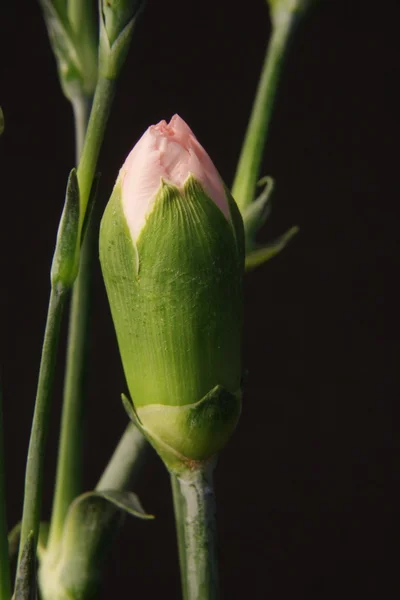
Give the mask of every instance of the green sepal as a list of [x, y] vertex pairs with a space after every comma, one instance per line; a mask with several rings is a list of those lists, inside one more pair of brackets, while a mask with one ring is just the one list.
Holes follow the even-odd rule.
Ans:
[[[145, 1], [135, 0], [120, 0], [114, 7], [112, 2], [103, 2], [103, 0], [99, 0], [100, 31], [99, 36], [99, 74], [108, 79], [116, 79], [119, 74], [125, 60], [128, 51], [136, 20], [144, 5]], [[110, 17], [112, 13], [113, 18]]]
[[271, 211], [271, 204], [270, 200], [274, 189], [274, 181], [271, 177], [267, 176], [258, 181], [258, 186], [264, 185], [264, 189], [254, 202], [246, 206], [243, 213], [243, 219], [245, 235], [246, 253], [248, 253], [256, 247], [255, 237], [257, 232], [266, 221]]
[[64, 206], [57, 234], [57, 240], [51, 268], [51, 280], [53, 287], [62, 286], [67, 290], [71, 287], [77, 275], [79, 266], [81, 221], [80, 208], [79, 187], [76, 169], [72, 169], [68, 179]]
[[237, 425], [241, 410], [241, 391], [233, 395], [220, 385], [216, 386], [198, 402], [190, 405], [178, 406], [169, 406], [154, 404], [135, 408], [126, 396], [122, 395], [123, 403], [128, 415], [156, 450], [169, 469], [178, 472], [192, 463], [206, 460], [212, 457], [225, 446]]
[[269, 260], [281, 252], [298, 232], [300, 227], [294, 226], [287, 231], [272, 242], [270, 243], [255, 249], [246, 255], [245, 264], [246, 271], [250, 271]]
[[102, 490], [100, 491], [93, 491], [83, 494], [77, 498], [74, 502], [79, 501], [80, 503], [84, 502], [91, 501], [95, 498], [105, 500], [118, 509], [138, 518], [149, 520], [154, 519], [154, 515], [146, 513], [143, 508], [137, 495], [132, 492], [124, 490]]
[[[195, 403], [218, 384], [233, 393], [240, 387], [240, 352], [242, 309], [242, 281], [244, 262], [243, 244], [237, 240], [243, 237], [242, 226], [236, 229], [193, 178], [189, 178], [182, 193], [174, 186], [164, 183], [160, 189], [151, 212], [135, 244], [132, 239], [122, 207], [120, 184], [116, 185], [103, 217], [100, 230], [100, 259], [128, 387], [136, 407], [149, 404], [182, 405]], [[237, 208], [233, 203], [232, 208], [241, 219]]]
[[60, 546], [56, 555], [45, 553], [42, 559], [40, 573], [40, 582], [44, 600], [79, 599], [95, 597], [101, 580], [103, 562], [112, 541], [118, 531], [122, 513], [127, 513], [141, 519], [151, 519], [155, 518], [144, 511], [137, 496], [132, 492], [116, 490], [105, 490], [88, 492], [75, 499], [69, 508], [63, 529], [63, 533]]
[[128, 23], [141, 12], [145, 4], [144, 0], [100, 0], [99, 8], [110, 45], [112, 46]]
[[31, 531], [28, 535], [22, 552], [16, 579], [15, 591], [13, 596], [13, 600], [36, 600], [37, 595], [36, 572], [36, 562], [35, 543], [33, 531]]

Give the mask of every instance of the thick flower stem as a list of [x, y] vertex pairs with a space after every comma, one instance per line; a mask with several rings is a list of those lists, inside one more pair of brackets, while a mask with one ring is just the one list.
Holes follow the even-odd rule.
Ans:
[[238, 205], [242, 214], [248, 205], [253, 202], [264, 149], [273, 110], [275, 98], [284, 60], [297, 17], [296, 13], [289, 12], [274, 23], [270, 40], [267, 49], [251, 114], [241, 152], [232, 188], [232, 194]]
[[185, 600], [187, 597], [186, 572], [186, 563], [185, 540], [183, 512], [181, 508], [182, 498], [180, 491], [180, 487], [176, 476], [171, 472], [171, 486], [173, 499], [175, 520], [176, 530], [178, 545], [179, 564], [181, 579], [182, 595]]
[[202, 463], [179, 474], [171, 473], [173, 495], [179, 551], [183, 596], [184, 600], [217, 600], [219, 596], [218, 585], [218, 575], [216, 535], [215, 500], [212, 480], [213, 462]]
[[10, 600], [11, 596], [11, 589], [10, 570], [8, 550], [7, 524], [6, 509], [5, 486], [4, 442], [3, 435], [2, 410], [2, 396], [1, 381], [0, 384], [0, 600]]
[[[93, 254], [93, 227], [89, 226], [87, 235], [82, 247], [79, 272], [73, 287], [70, 310], [62, 418], [53, 510], [50, 529], [48, 549], [53, 552], [60, 540], [64, 521], [69, 507], [74, 498], [81, 493], [81, 476], [83, 427], [84, 385], [87, 368], [89, 308], [90, 300], [91, 265]], [[86, 210], [94, 178], [98, 158], [115, 91], [115, 82], [101, 77], [98, 81], [88, 124], [87, 100], [79, 96], [73, 104], [75, 118], [77, 158], [80, 158], [77, 172], [80, 192], [80, 199], [82, 210]]]
[[34, 544], [35, 548], [38, 540], [45, 451], [45, 445], [49, 423], [52, 385], [55, 367], [61, 320], [67, 292], [63, 289], [51, 289], [40, 367], [36, 399], [26, 466], [24, 498], [19, 555], [19, 562], [29, 533], [33, 532]]

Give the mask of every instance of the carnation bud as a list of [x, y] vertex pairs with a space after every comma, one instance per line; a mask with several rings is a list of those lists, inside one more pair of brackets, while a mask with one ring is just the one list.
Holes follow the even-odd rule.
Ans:
[[240, 411], [242, 300], [242, 279], [244, 263], [243, 223], [239, 212], [210, 158], [187, 125], [179, 116], [175, 115], [168, 124], [164, 121], [148, 129], [130, 153], [121, 170], [102, 220], [100, 235], [100, 259], [124, 369], [137, 420], [145, 433], [165, 460], [165, 452], [190, 460], [202, 460], [217, 452], [226, 442], [235, 427]]

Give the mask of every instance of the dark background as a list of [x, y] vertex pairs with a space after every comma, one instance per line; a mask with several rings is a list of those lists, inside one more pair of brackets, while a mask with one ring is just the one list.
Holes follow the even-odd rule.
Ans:
[[[322, 0], [296, 35], [283, 76], [261, 174], [271, 174], [277, 181], [273, 213], [259, 239], [267, 241], [296, 223], [302, 232], [282, 254], [246, 277], [244, 364], [248, 374], [240, 426], [221, 457], [216, 473], [221, 583], [225, 599], [259, 598], [328, 600], [350, 593], [356, 598], [397, 597], [398, 511], [400, 496], [397, 486], [399, 439], [397, 363], [395, 357], [398, 339], [395, 283], [398, 277], [398, 169], [400, 48], [397, 40], [400, 11], [396, 2], [355, 2]], [[59, 89], [55, 67], [38, 4], [28, 1], [2, 5], [1, 27], [0, 102], [5, 112], [6, 130], [0, 141], [1, 352], [7, 456], [7, 488], [10, 527], [20, 518], [24, 468], [49, 289], [48, 274], [67, 175], [74, 162], [71, 110]], [[99, 203], [105, 205], [118, 170], [131, 147], [148, 125], [177, 112], [188, 122], [210, 154], [226, 182], [231, 183], [269, 33], [268, 13], [263, 0], [235, 4], [229, 0], [210, 3], [180, 1], [149, 2], [138, 26], [119, 86], [100, 161], [102, 179]], [[179, 598], [179, 580], [168, 476], [158, 458], [152, 454], [137, 490], [146, 509], [158, 517], [152, 524], [128, 519], [105, 569], [104, 599], [121, 595]], [[96, 266], [85, 453], [85, 489], [93, 488], [127, 420], [118, 397], [126, 389], [98, 265]], [[52, 428], [49, 440], [43, 515], [49, 517], [60, 405], [64, 348], [63, 343], [55, 388]]]

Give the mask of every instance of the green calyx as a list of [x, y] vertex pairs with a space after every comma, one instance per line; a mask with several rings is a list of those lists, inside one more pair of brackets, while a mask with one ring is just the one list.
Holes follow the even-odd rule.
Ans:
[[136, 410], [127, 398], [123, 395], [123, 402], [128, 415], [158, 452], [168, 467], [176, 472], [191, 466], [195, 463], [209, 459], [225, 446], [237, 425], [241, 410], [241, 389], [235, 394], [228, 392], [220, 386], [216, 386], [206, 396], [196, 403], [184, 406], [165, 406], [156, 404], [140, 407]]
[[116, 79], [120, 71], [128, 51], [136, 19], [145, 4], [144, 0], [100, 0], [99, 4], [100, 22], [99, 51], [99, 69], [101, 76], [110, 79]]
[[[184, 456], [194, 459], [213, 454], [230, 435], [236, 423], [240, 409], [237, 393], [240, 388], [241, 370], [242, 286], [244, 264], [243, 224], [234, 200], [227, 194], [232, 218], [227, 219], [194, 178], [190, 177], [181, 190], [167, 183], [162, 184], [146, 221], [135, 244], [127, 224], [121, 200], [121, 186], [118, 180], [103, 217], [100, 234], [100, 260], [128, 386], [139, 421], [155, 436]], [[193, 407], [199, 407], [205, 398], [213, 398], [213, 408], [220, 400], [225, 407], [228, 395], [232, 400], [231, 417], [220, 424], [217, 407], [210, 412], [216, 420], [204, 418], [193, 420]]]

